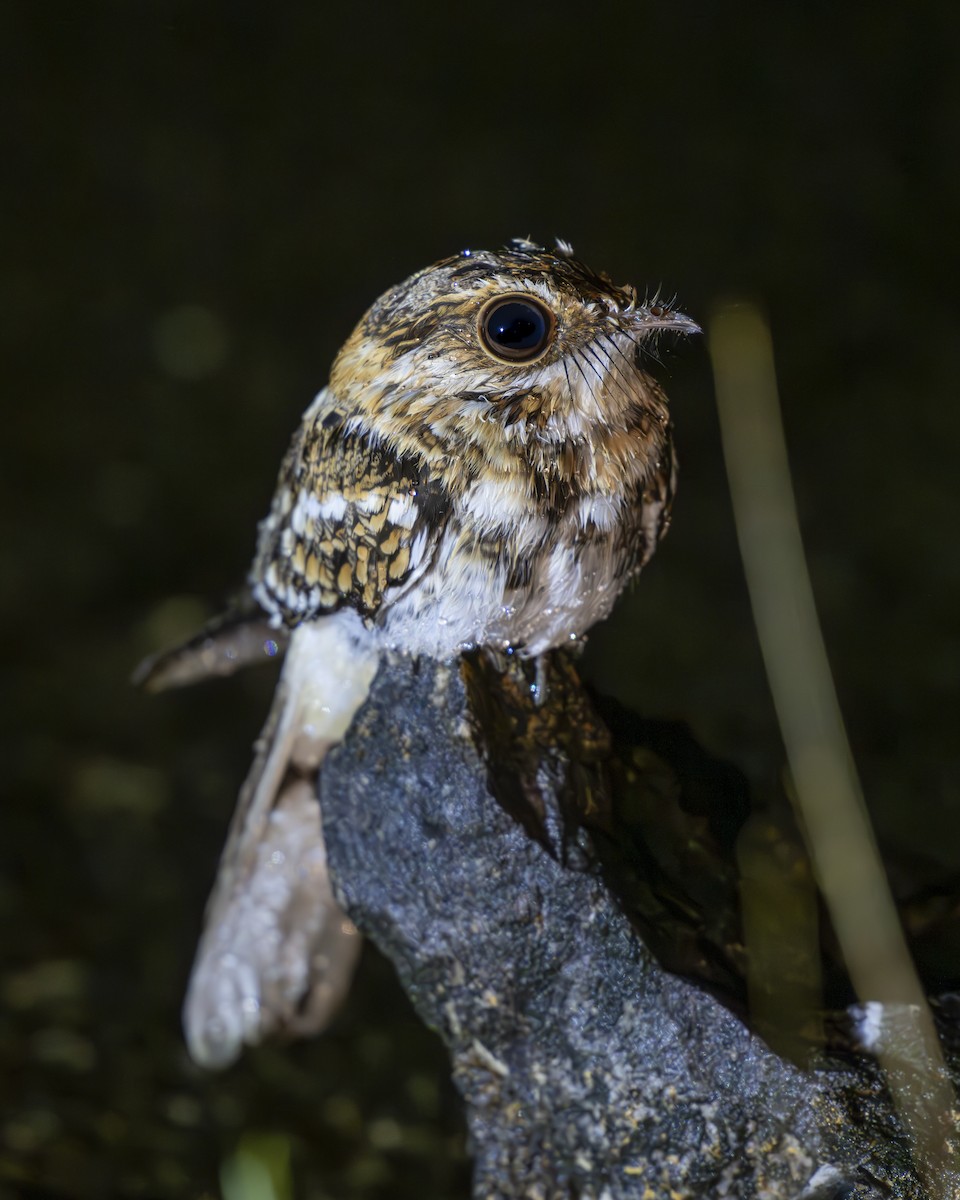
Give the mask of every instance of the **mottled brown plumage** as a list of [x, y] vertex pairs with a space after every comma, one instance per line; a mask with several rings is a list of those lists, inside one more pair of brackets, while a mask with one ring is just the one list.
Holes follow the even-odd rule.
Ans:
[[676, 473], [666, 398], [646, 369], [650, 339], [662, 330], [695, 331], [692, 322], [589, 270], [561, 243], [554, 253], [520, 240], [501, 252], [465, 252], [420, 272], [381, 296], [359, 323], [333, 364], [329, 383], [308, 409], [284, 460], [271, 510], [262, 524], [247, 590], [230, 613], [179, 649], [145, 663], [140, 680], [155, 689], [222, 673], [286, 647], [286, 662], [253, 766], [241, 794], [211, 901], [184, 1008], [188, 1045], [198, 1062], [221, 1066], [272, 1031], [321, 1029], [345, 992], [357, 953], [355, 932], [337, 908], [327, 875], [314, 778], [327, 749], [341, 739], [368, 692], [384, 647], [443, 659], [480, 646], [533, 657], [578, 637], [608, 613], [622, 588], [650, 558], [668, 525]]
[[[388, 589], [402, 585], [409, 576], [412, 544], [418, 535], [431, 536], [442, 516], [443, 490], [438, 480], [431, 479], [425, 461], [408, 455], [397, 455], [363, 434], [345, 431], [346, 418], [332, 405], [300, 427], [285, 459], [273, 511], [263, 527], [251, 579], [264, 607], [292, 625], [350, 605], [369, 618], [376, 614]], [[414, 495], [418, 500], [414, 520], [403, 526], [391, 520], [390, 513]]]
[[[264, 523], [250, 582], [257, 601], [278, 622], [293, 626], [350, 605], [393, 647], [444, 656], [474, 645], [512, 646], [533, 655], [581, 633], [608, 611], [625, 582], [649, 559], [668, 523], [676, 470], [665, 396], [646, 370], [645, 341], [664, 327], [688, 333], [695, 326], [681, 315], [639, 304], [634, 289], [617, 287], [567, 254], [516, 243], [500, 253], [474, 252], [443, 260], [386, 293], [363, 318], [335, 361], [329, 385], [309, 409], [286, 457], [270, 515]], [[530, 300], [549, 314], [549, 337], [533, 361], [504, 361], [486, 344], [478, 323], [500, 296]]]

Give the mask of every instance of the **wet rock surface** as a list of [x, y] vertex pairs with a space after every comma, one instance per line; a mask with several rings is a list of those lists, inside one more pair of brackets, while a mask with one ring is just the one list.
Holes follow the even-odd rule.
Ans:
[[[463, 681], [453, 670], [399, 661], [384, 666], [356, 726], [324, 766], [321, 795], [329, 858], [339, 896], [350, 915], [392, 961], [421, 1018], [443, 1038], [451, 1055], [455, 1081], [466, 1102], [478, 1197], [700, 1197], [830, 1198], [923, 1195], [872, 1066], [866, 1059], [803, 1070], [777, 1056], [718, 1001], [693, 984], [666, 972], [653, 959], [584, 854], [552, 853], [498, 805], [474, 738]], [[557, 800], [548, 783], [539, 793], [548, 806]]]

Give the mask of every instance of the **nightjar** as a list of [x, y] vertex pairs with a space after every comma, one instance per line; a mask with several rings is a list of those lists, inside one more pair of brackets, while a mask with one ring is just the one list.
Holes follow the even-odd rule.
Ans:
[[188, 1046], [198, 1062], [222, 1066], [273, 1029], [300, 1032], [322, 1028], [348, 987], [359, 939], [332, 897], [326, 867], [314, 778], [324, 753], [343, 736], [365, 697], [386, 648], [445, 660], [473, 647], [493, 647], [531, 658], [576, 639], [608, 613], [625, 584], [647, 563], [668, 526], [676, 473], [666, 396], [646, 370], [659, 332], [697, 333], [690, 319], [588, 269], [562, 241], [553, 251], [518, 239], [499, 252], [465, 251], [419, 272], [384, 294], [364, 316], [334, 361], [329, 382], [306, 411], [284, 460], [270, 512], [262, 524], [246, 589], [230, 611], [185, 645], [146, 662], [138, 677], [154, 690], [224, 673], [287, 647], [272, 711], [241, 795], [208, 910], [184, 1010]]

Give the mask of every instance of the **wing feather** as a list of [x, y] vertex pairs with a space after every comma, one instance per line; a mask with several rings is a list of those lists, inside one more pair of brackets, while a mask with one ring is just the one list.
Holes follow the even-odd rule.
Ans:
[[393, 592], [405, 586], [428, 564], [437, 543], [447, 511], [445, 492], [416, 455], [395, 453], [391, 446], [351, 429], [345, 416], [337, 410], [332, 392], [322, 393], [307, 414], [285, 457], [270, 514], [261, 525], [257, 552], [249, 580], [254, 597], [267, 613], [291, 626], [349, 605], [366, 617], [374, 616]]

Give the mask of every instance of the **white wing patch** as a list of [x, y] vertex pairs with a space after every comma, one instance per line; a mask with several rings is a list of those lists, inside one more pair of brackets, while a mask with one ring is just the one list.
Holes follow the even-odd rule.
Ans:
[[343, 495], [336, 493], [331, 493], [321, 500], [312, 494], [308, 495], [308, 510], [312, 517], [331, 520], [338, 520], [343, 517], [347, 509], [347, 500]]
[[391, 500], [387, 513], [387, 523], [406, 529], [411, 529], [415, 523], [418, 515], [418, 510], [415, 501], [410, 496], [401, 496]]

